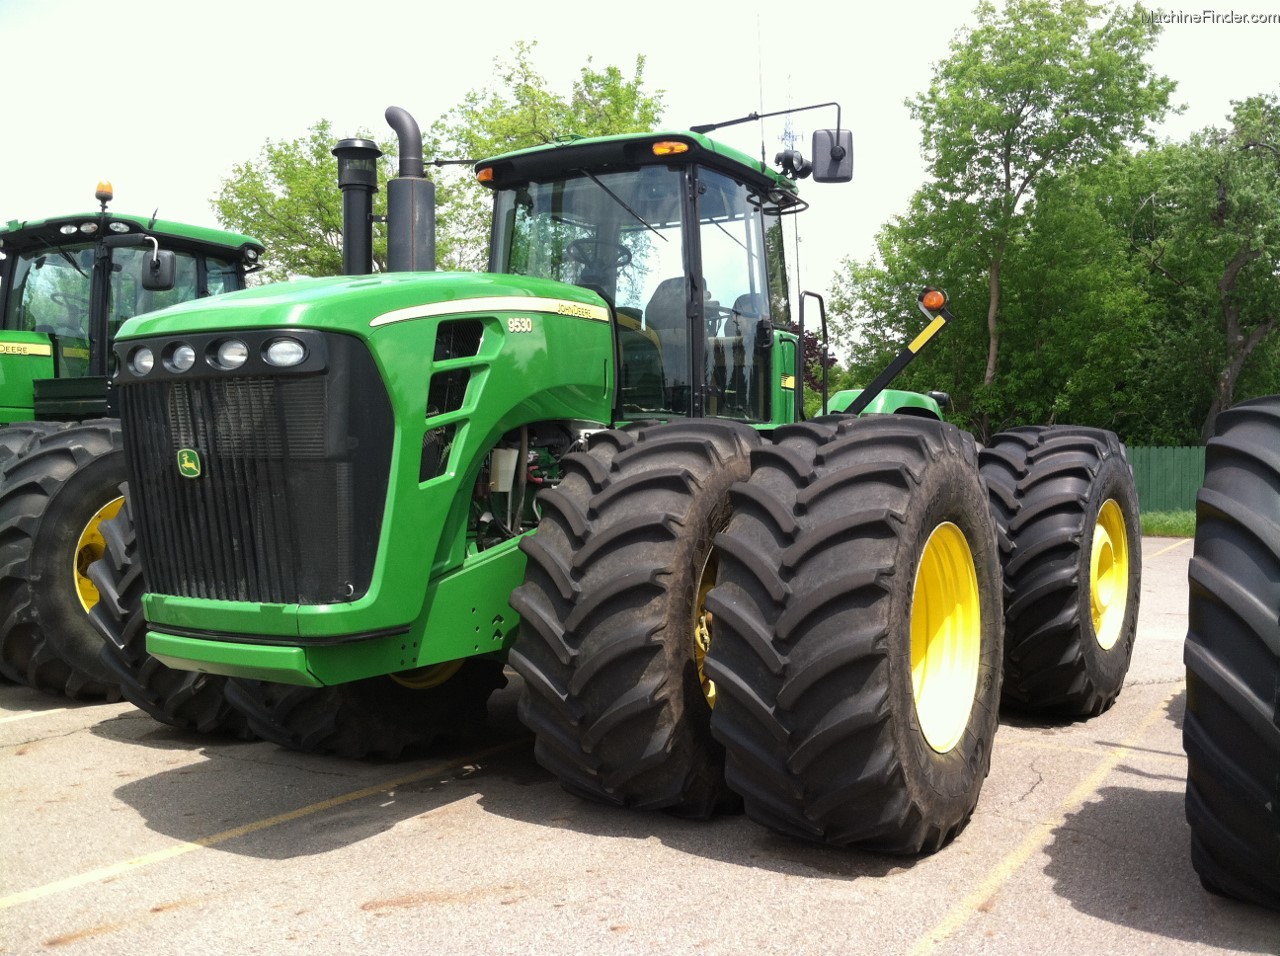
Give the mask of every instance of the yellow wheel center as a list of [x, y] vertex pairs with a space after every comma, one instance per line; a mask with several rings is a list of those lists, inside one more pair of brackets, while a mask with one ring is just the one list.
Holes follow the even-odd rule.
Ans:
[[1094, 532], [1091, 551], [1090, 578], [1091, 613], [1095, 637], [1102, 649], [1111, 649], [1118, 641], [1124, 621], [1128, 598], [1129, 559], [1126, 524], [1120, 507], [1114, 499], [1109, 499], [1102, 505]]
[[927, 743], [938, 753], [948, 753], [960, 742], [969, 723], [978, 682], [982, 637], [981, 605], [975, 566], [968, 542], [958, 526], [946, 521], [935, 528], [925, 545], [916, 574], [911, 611], [911, 663], [913, 692], [920, 729]]
[[100, 601], [100, 593], [89, 577], [88, 572], [90, 566], [104, 555], [106, 549], [105, 540], [101, 532], [101, 523], [115, 517], [123, 505], [124, 497], [118, 497], [109, 502], [97, 511], [83, 529], [78, 539], [75, 551], [73, 573], [79, 600], [87, 614]]
[[399, 673], [390, 674], [391, 679], [405, 687], [414, 690], [428, 690], [440, 686], [453, 677], [462, 667], [464, 660], [461, 659], [423, 667]]
[[712, 634], [712, 615], [705, 607], [706, 598], [715, 583], [718, 569], [718, 560], [714, 551], [709, 555], [700, 575], [693, 624], [694, 652], [698, 675], [703, 694], [709, 705], [714, 708], [716, 700], [716, 688], [714, 682], [707, 677], [705, 670], [705, 660], [711, 644]]

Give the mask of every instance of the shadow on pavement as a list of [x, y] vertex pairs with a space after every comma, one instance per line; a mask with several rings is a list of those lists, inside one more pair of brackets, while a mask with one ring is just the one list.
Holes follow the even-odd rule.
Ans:
[[[722, 816], [707, 822], [687, 821], [659, 812], [640, 812], [593, 803], [568, 794], [534, 760], [532, 740], [515, 716], [516, 693], [509, 687], [491, 700], [489, 726], [481, 739], [438, 747], [422, 758], [393, 762], [355, 761], [290, 752], [264, 742], [245, 742], [176, 731], [135, 712], [100, 723], [93, 731], [101, 736], [165, 750], [197, 750], [204, 760], [130, 781], [114, 790], [114, 796], [138, 812], [151, 830], [184, 842], [212, 841], [210, 849], [252, 857], [283, 860], [326, 853], [379, 835], [414, 817], [475, 796], [484, 812], [528, 824], [617, 839], [652, 840], [698, 857], [790, 875], [850, 879], [882, 876], [928, 862], [814, 845], [776, 835], [741, 816]], [[353, 799], [343, 799], [366, 789], [373, 792]]]
[[1280, 914], [1211, 895], [1202, 888], [1189, 860], [1189, 833], [1184, 816], [1184, 785], [1172, 786], [1185, 778], [1150, 774], [1126, 766], [1116, 770], [1156, 781], [1168, 780], [1171, 787], [1153, 790], [1119, 786], [1105, 787], [1055, 830], [1046, 851], [1051, 860], [1044, 872], [1054, 880], [1054, 890], [1077, 910], [1102, 920], [1166, 938], [1197, 943], [1228, 951], [1273, 954], [1280, 952]]

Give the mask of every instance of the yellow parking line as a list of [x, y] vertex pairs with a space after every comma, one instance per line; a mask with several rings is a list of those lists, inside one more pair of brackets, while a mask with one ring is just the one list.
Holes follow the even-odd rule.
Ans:
[[0, 898], [0, 910], [5, 909], [126, 873], [194, 851], [207, 848], [250, 834], [362, 799], [387, 792], [480, 760], [525, 743], [524, 739], [497, 745], [455, 760], [438, 763], [411, 774], [284, 813], [192, 841], [180, 843], [142, 856], [101, 867], [54, 882]]
[[975, 889], [958, 902], [936, 926], [918, 940], [910, 951], [910, 956], [926, 956], [964, 926], [1034, 854], [1046, 845], [1057, 827], [1084, 802], [1165, 714], [1168, 703], [1176, 693], [1182, 693], [1180, 689], [1166, 698], [1144, 718], [1137, 731], [1125, 742], [1110, 749], [1104, 759], [1065, 799], [1053, 817], [1042, 820], [1020, 844], [993, 867]]
[[1152, 558], [1157, 557], [1193, 541], [1193, 538], [1184, 538], [1158, 551], [1151, 555], [1144, 555], [1144, 558]]

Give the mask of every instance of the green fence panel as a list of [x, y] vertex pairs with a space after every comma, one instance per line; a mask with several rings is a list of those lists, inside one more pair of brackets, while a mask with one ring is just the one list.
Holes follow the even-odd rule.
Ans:
[[1203, 481], [1205, 449], [1201, 447], [1128, 447], [1128, 453], [1134, 472], [1142, 512], [1194, 510], [1196, 495]]

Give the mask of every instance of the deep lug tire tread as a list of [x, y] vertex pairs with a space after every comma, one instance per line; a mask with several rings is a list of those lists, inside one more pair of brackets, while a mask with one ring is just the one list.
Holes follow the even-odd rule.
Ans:
[[73, 576], [64, 571], [74, 552], [74, 541], [96, 509], [117, 496], [126, 475], [119, 421], [102, 418], [63, 428], [40, 429], [24, 452], [6, 463], [0, 483], [0, 668], [8, 678], [76, 699], [120, 700], [120, 688], [98, 657], [102, 639], [80, 603]]
[[89, 567], [89, 576], [100, 592], [100, 600], [89, 616], [103, 637], [102, 660], [119, 685], [125, 699], [160, 722], [182, 730], [209, 733], [225, 733], [244, 740], [252, 737], [245, 718], [224, 699], [225, 677], [173, 669], [151, 656], [146, 649], [146, 624], [142, 610], [142, 598], [145, 588], [142, 563], [138, 551], [127, 483], [120, 487], [127, 500], [119, 513], [101, 525], [106, 548], [103, 558]]
[[1189, 627], [1185, 647], [1187, 706], [1183, 728], [1188, 764], [1186, 814], [1191, 833], [1191, 860], [1203, 884], [1211, 891], [1280, 910], [1280, 395], [1249, 401], [1220, 414], [1206, 452], [1205, 480], [1198, 496], [1194, 550], [1189, 567]]
[[[931, 853], [953, 839], [970, 818], [987, 772], [997, 722], [1001, 651], [999, 571], [995, 535], [978, 472], [973, 437], [949, 425], [899, 415], [833, 424], [819, 422], [783, 427], [754, 456], [750, 481], [734, 489], [735, 517], [718, 540], [722, 572], [707, 601], [717, 624], [706, 667], [720, 690], [712, 730], [727, 749], [727, 783], [744, 797], [747, 814], [772, 829], [805, 839], [901, 854]], [[915, 711], [910, 664], [910, 614], [916, 566], [930, 530], [948, 520], [963, 529], [976, 566], [983, 621], [978, 683], [963, 739], [950, 753], [938, 755], [925, 744]]]
[[438, 739], [474, 735], [482, 729], [487, 716], [487, 698], [507, 683], [501, 662], [486, 658], [470, 658], [449, 681], [427, 690], [410, 689], [385, 676], [319, 688], [239, 679], [227, 680], [226, 699], [244, 716], [251, 731], [264, 739], [294, 751], [356, 759], [398, 759], [405, 755], [421, 753]]
[[689, 421], [598, 433], [588, 450], [564, 457], [562, 482], [539, 497], [542, 518], [536, 532], [521, 541], [528, 560], [525, 582], [511, 596], [522, 619], [509, 662], [526, 683], [519, 705], [520, 718], [535, 733], [535, 756], [570, 792], [607, 803], [702, 818], [738, 804], [723, 781], [723, 752], [710, 735], [710, 711], [702, 691], [692, 651], [692, 619], [701, 569], [715, 533], [729, 520], [729, 487], [748, 474], [750, 452], [760, 441], [755, 430], [731, 422]]
[[[1140, 599], [1141, 537], [1137, 493], [1125, 448], [1114, 432], [1080, 426], [1025, 426], [997, 434], [980, 453], [981, 470], [988, 487], [991, 511], [997, 523], [1003, 569], [1006, 634], [1003, 703], [1011, 709], [1062, 717], [1094, 717], [1111, 707], [1121, 692], [1132, 654]], [[1108, 498], [1117, 501], [1127, 529], [1129, 568], [1126, 611], [1117, 642], [1105, 650], [1096, 640], [1090, 608], [1090, 560], [1092, 539], [1101, 507]]]

